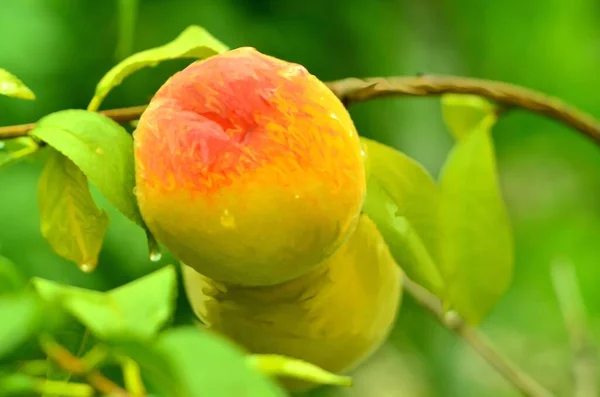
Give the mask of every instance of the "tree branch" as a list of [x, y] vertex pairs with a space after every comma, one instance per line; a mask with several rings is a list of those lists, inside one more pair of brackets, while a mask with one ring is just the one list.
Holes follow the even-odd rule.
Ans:
[[[482, 96], [499, 103], [509, 108], [517, 107], [549, 117], [573, 128], [600, 144], [600, 122], [590, 115], [575, 108], [558, 99], [533, 90], [502, 82], [453, 76], [425, 76], [377, 78], [370, 78], [364, 79], [350, 78], [327, 83], [328, 87], [346, 104], [380, 97], [393, 96], [435, 96], [448, 93], [471, 94]], [[145, 109], [145, 105], [102, 111], [100, 113], [120, 123], [125, 123], [138, 119]], [[26, 135], [36, 124], [19, 125], [0, 127], [0, 139], [8, 139]]]
[[40, 336], [40, 345], [47, 356], [65, 370], [75, 375], [85, 377], [90, 385], [102, 393], [117, 397], [126, 397], [131, 396], [126, 391], [106, 377], [99, 371], [88, 367], [85, 362], [75, 356], [63, 346], [58, 343], [51, 337], [47, 335]]
[[[99, 113], [119, 123], [124, 124], [138, 119], [146, 108], [146, 105], [129, 107], [100, 111]], [[0, 127], [0, 140], [15, 138], [25, 136], [35, 127], [35, 123], [29, 123], [27, 124], [16, 125], [10, 126]]]
[[599, 395], [597, 378], [598, 364], [597, 350], [587, 329], [586, 310], [579, 288], [574, 266], [568, 260], [556, 260], [552, 266], [551, 273], [555, 291], [568, 333], [572, 351], [574, 386], [574, 397], [594, 397]]
[[460, 337], [468, 344], [483, 358], [503, 376], [506, 380], [519, 390], [524, 395], [530, 397], [553, 397], [552, 393], [539, 384], [509, 359], [496, 349], [488, 339], [474, 328], [465, 323], [458, 315], [445, 312], [439, 299], [435, 296], [405, 276], [404, 279], [404, 286], [406, 293], [410, 295], [417, 303], [429, 312], [445, 327]]
[[600, 144], [600, 122], [590, 115], [579, 110], [557, 99], [533, 90], [506, 83], [496, 81], [450, 76], [426, 76], [408, 77], [372, 78], [363, 79], [350, 78], [328, 83], [329, 88], [346, 104], [380, 97], [395, 96], [433, 96], [451, 93], [480, 95], [510, 108], [516, 107], [531, 111], [551, 118], [561, 122], [575, 129]]

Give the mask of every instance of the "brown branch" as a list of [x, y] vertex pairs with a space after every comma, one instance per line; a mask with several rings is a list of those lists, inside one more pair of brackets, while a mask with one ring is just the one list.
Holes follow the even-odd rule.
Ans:
[[[507, 108], [520, 108], [549, 117], [575, 129], [600, 144], [600, 122], [593, 117], [557, 99], [533, 90], [506, 83], [496, 81], [449, 76], [424, 76], [377, 78], [358, 79], [350, 78], [327, 83], [328, 87], [346, 104], [380, 97], [393, 96], [435, 96], [448, 93], [471, 94], [482, 96], [499, 103]], [[100, 113], [120, 123], [126, 123], [138, 119], [145, 109], [145, 105], [102, 111]], [[0, 127], [0, 139], [8, 139], [26, 135], [36, 124], [19, 125]]]
[[533, 90], [502, 82], [452, 76], [426, 76], [408, 77], [372, 78], [363, 79], [350, 78], [328, 83], [329, 88], [346, 104], [380, 97], [395, 96], [433, 96], [450, 93], [481, 95], [509, 108], [516, 107], [528, 110], [551, 118], [561, 122], [577, 130], [600, 144], [600, 122], [590, 115], [579, 110], [557, 99]]
[[568, 333], [572, 351], [574, 386], [574, 397], [593, 397], [599, 395], [598, 382], [598, 362], [597, 351], [587, 327], [587, 320], [586, 309], [580, 291], [574, 266], [570, 261], [561, 259], [555, 261], [551, 269], [552, 279], [555, 291]]
[[117, 397], [129, 397], [130, 395], [126, 391], [106, 377], [99, 371], [88, 367], [85, 362], [79, 359], [63, 346], [58, 343], [50, 336], [42, 336], [40, 339], [40, 345], [48, 357], [59, 365], [63, 369], [77, 376], [82, 376], [86, 378], [90, 385], [102, 393]]
[[488, 339], [474, 328], [465, 323], [459, 316], [454, 314], [450, 315], [444, 311], [440, 300], [423, 288], [406, 277], [404, 277], [404, 285], [406, 293], [410, 295], [417, 303], [428, 311], [445, 327], [459, 336], [493, 367], [510, 383], [519, 390], [524, 395], [530, 397], [553, 397], [552, 393], [539, 384], [509, 359], [496, 349]]
[[[138, 119], [146, 108], [146, 105], [114, 109], [102, 111], [98, 112], [119, 123], [124, 124]], [[15, 138], [25, 136], [35, 127], [35, 123], [17, 125], [0, 127], [0, 140]]]

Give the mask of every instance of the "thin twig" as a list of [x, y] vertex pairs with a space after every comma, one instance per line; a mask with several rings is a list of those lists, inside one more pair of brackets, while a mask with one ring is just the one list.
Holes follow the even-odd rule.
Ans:
[[510, 383], [519, 390], [524, 395], [530, 397], [553, 397], [553, 394], [538, 383], [508, 358], [498, 351], [488, 339], [474, 328], [468, 325], [457, 314], [449, 315], [444, 311], [440, 300], [423, 288], [406, 277], [404, 277], [404, 281], [405, 291], [421, 306], [436, 317], [436, 318], [442, 325], [456, 334], [460, 337], [467, 343], [483, 358], [493, 367]]
[[[98, 112], [119, 123], [124, 124], [138, 119], [146, 108], [146, 105], [140, 105], [131, 107], [121, 108], [102, 111]], [[10, 139], [25, 136], [35, 127], [35, 123], [34, 123], [0, 127], [0, 140]]]
[[586, 309], [580, 291], [574, 266], [569, 260], [559, 259], [553, 263], [551, 270], [552, 279], [555, 291], [568, 333], [572, 351], [574, 386], [573, 397], [595, 397], [599, 395], [597, 374], [598, 370], [598, 362], [597, 351], [587, 328]]
[[[356, 79], [350, 78], [327, 83], [328, 87], [346, 104], [387, 96], [435, 96], [448, 93], [469, 94], [480, 95], [501, 104], [506, 108], [520, 108], [552, 118], [574, 128], [600, 145], [600, 122], [592, 116], [569, 105], [556, 98], [548, 96], [540, 92], [507, 83], [489, 80], [466, 78], [455, 76], [434, 76], [425, 75], [419, 76]], [[147, 107], [143, 105], [132, 107], [108, 110], [99, 112], [120, 123], [127, 123], [138, 119]], [[0, 139], [8, 139], [26, 135], [36, 124], [24, 124], [0, 127]]]
[[572, 127], [600, 144], [600, 121], [589, 115], [558, 99], [530, 89], [502, 82], [453, 76], [424, 76], [410, 77], [371, 78], [364, 79], [350, 78], [328, 83], [329, 88], [346, 104], [380, 97], [393, 96], [433, 96], [450, 93], [481, 95], [510, 108], [517, 107], [547, 116]]
[[65, 370], [75, 375], [85, 377], [90, 385], [102, 393], [117, 397], [130, 397], [129, 393], [106, 377], [99, 371], [88, 367], [85, 362], [81, 360], [64, 347], [58, 343], [50, 336], [44, 335], [40, 337], [40, 345], [47, 356]]

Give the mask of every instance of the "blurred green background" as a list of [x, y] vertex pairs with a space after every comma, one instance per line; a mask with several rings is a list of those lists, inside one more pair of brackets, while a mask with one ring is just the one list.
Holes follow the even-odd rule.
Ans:
[[[303, 2], [210, 0], [139, 0], [135, 25], [120, 23], [118, 1], [50, 0], [4, 0], [0, 4], [0, 66], [18, 75], [37, 95], [37, 101], [29, 102], [0, 97], [0, 125], [32, 122], [50, 112], [67, 108], [85, 108], [99, 78], [124, 55], [170, 41], [189, 24], [202, 25], [230, 47], [252, 46], [265, 53], [302, 64], [323, 80], [354, 77], [443, 73], [502, 80], [542, 90], [600, 116], [600, 3], [596, 0], [418, 0], [307, 0]], [[575, 264], [595, 337], [600, 335], [600, 248], [600, 149], [568, 128], [517, 110], [501, 120], [494, 131], [502, 186], [511, 213], [516, 239], [516, 270], [511, 288], [482, 326], [498, 346], [542, 383], [563, 396], [571, 387], [571, 366], [568, 339], [550, 280], [550, 264], [558, 257], [566, 257]], [[390, 341], [355, 374], [356, 385], [353, 390], [324, 389], [312, 394], [323, 396], [464, 396], [515, 396], [520, 395], [464, 344], [440, 326], [406, 298]], [[157, 264], [149, 262], [142, 231], [111, 209], [111, 224], [97, 271], [88, 275], [54, 255], [40, 236], [35, 188], [43, 160], [40, 156], [0, 170], [0, 253], [18, 263], [25, 273], [103, 290], [126, 282], [170, 261], [170, 257]], [[351, 111], [360, 133], [396, 147], [422, 162], [435, 176], [452, 142], [442, 123], [438, 99], [393, 98], [354, 105]], [[145, 104], [166, 78], [189, 62], [174, 61], [152, 69], [145, 69], [124, 81], [105, 101], [104, 108]], [[188, 306], [182, 297], [181, 308], [184, 317]]]

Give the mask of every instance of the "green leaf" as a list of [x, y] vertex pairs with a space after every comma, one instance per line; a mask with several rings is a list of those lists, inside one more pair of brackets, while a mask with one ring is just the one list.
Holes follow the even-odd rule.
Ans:
[[0, 295], [8, 293], [12, 293], [17, 292], [21, 290], [25, 287], [25, 281], [21, 273], [18, 271], [16, 266], [11, 261], [4, 257], [0, 256]]
[[90, 385], [83, 383], [72, 383], [64, 381], [59, 381], [42, 378], [37, 378], [21, 373], [13, 373], [11, 374], [0, 374], [0, 397], [17, 396], [30, 396], [34, 395], [53, 396], [88, 397], [93, 397], [95, 393], [94, 389]]
[[174, 266], [167, 266], [150, 274], [108, 292], [102, 292], [64, 285], [52, 281], [36, 278], [32, 282], [37, 292], [43, 300], [53, 303], [58, 303], [70, 314], [89, 329], [93, 334], [102, 339], [151, 338], [170, 318], [174, 309], [176, 294], [176, 272]]
[[498, 111], [498, 106], [484, 98], [476, 95], [456, 94], [446, 94], [441, 97], [442, 113], [445, 123], [454, 137], [458, 140], [465, 138], [466, 134], [475, 129], [488, 116], [494, 114]]
[[79, 167], [87, 177], [100, 191], [120, 212], [139, 225], [144, 226], [134, 193], [135, 182], [133, 148], [133, 140], [124, 128], [114, 121], [100, 114], [83, 110], [64, 110], [46, 116], [41, 119], [29, 134], [45, 142], [65, 155]]
[[[447, 159], [440, 176], [442, 248], [443, 259], [440, 263], [448, 291], [448, 303], [471, 324], [477, 324], [487, 314], [507, 288], [511, 281], [513, 266], [513, 244], [509, 220], [500, 189], [491, 132], [491, 128], [495, 121], [495, 114], [489, 113], [477, 126], [456, 133], [463, 138], [456, 142]], [[455, 120], [460, 119], [463, 108], [457, 107], [446, 111], [460, 113], [452, 116]], [[488, 111], [480, 107], [481, 112]]]
[[41, 174], [38, 185], [38, 204], [40, 209], [41, 227], [41, 233], [56, 253], [62, 257], [74, 262], [84, 271], [90, 271], [95, 268], [108, 225], [108, 216], [97, 207], [90, 193], [86, 178], [79, 168], [70, 160], [57, 151], [52, 150]]
[[17, 294], [7, 294], [0, 296], [0, 358], [10, 353], [31, 337], [37, 330], [41, 323], [40, 319], [42, 315], [39, 303], [35, 295], [28, 293], [21, 293]]
[[0, 167], [8, 165], [21, 159], [30, 154], [34, 153], [39, 149], [39, 145], [30, 137], [21, 137], [17, 138], [0, 141]]
[[184, 397], [201, 395], [229, 397], [248, 396], [277, 397], [286, 395], [281, 389], [247, 363], [243, 352], [231, 343], [216, 334], [204, 332], [194, 327], [181, 327], [164, 332], [155, 343], [148, 345], [137, 343], [128, 343], [117, 347], [120, 353], [138, 362], [142, 371], [142, 375], [149, 387], [155, 394], [174, 397]]
[[204, 29], [198, 26], [192, 25], [187, 28], [176, 38], [172, 41], [164, 45], [137, 53], [130, 56], [112, 68], [109, 72], [105, 74], [96, 87], [95, 94], [88, 106], [88, 110], [94, 111], [98, 109], [103, 100], [113, 88], [119, 85], [128, 76], [145, 67], [152, 67], [161, 62], [175, 59], [186, 58], [201, 59], [222, 53], [228, 50], [226, 46], [211, 35]]
[[34, 100], [35, 96], [33, 92], [20, 80], [15, 76], [6, 70], [1, 68], [0, 69], [0, 95], [3, 95], [16, 98], [30, 100]]
[[324, 385], [343, 386], [347, 387], [352, 386], [352, 379], [347, 376], [342, 376], [331, 373], [313, 364], [300, 360], [279, 355], [267, 354], [255, 354], [247, 357], [249, 364], [260, 372], [266, 375], [276, 377], [286, 377], [311, 382], [317, 384]]
[[411, 279], [437, 294], [442, 295], [444, 284], [438, 267], [440, 239], [438, 225], [439, 203], [439, 193], [435, 183], [427, 172], [419, 163], [393, 148], [365, 138], [361, 138], [367, 153], [368, 170], [367, 193], [363, 210], [375, 223], [386, 241], [395, 260]]
[[36, 379], [27, 375], [19, 373], [0, 373], [0, 397], [28, 396], [35, 395], [37, 390], [36, 386], [37, 384]]

